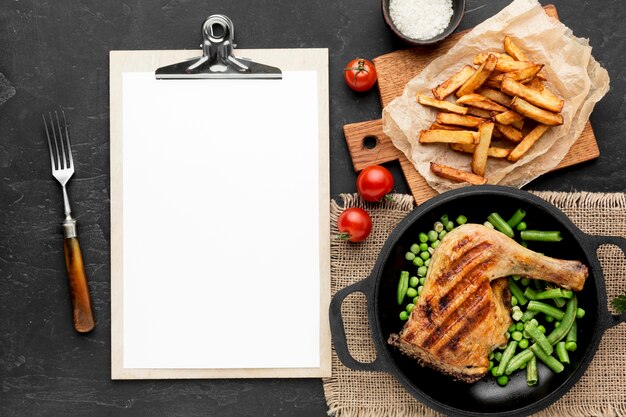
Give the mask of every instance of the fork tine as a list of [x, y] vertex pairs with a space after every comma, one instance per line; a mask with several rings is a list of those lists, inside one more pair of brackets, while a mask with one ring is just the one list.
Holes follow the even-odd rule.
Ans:
[[59, 133], [59, 141], [61, 144], [61, 168], [63, 169], [67, 168], [67, 158], [64, 143], [63, 136], [57, 111], [55, 109], [55, 116]]
[[42, 118], [44, 122], [44, 126], [45, 128], [47, 140], [49, 148], [50, 159], [51, 161], [52, 171], [56, 170], [56, 165], [54, 155], [54, 151], [53, 151], [49, 133], [49, 131], [46, 119], [44, 114], [42, 114]]
[[49, 113], [50, 122], [51, 126], [50, 129], [52, 133], [52, 137], [54, 140], [55, 147], [56, 153], [57, 169], [63, 169], [62, 159], [61, 158], [59, 154], [59, 147], [57, 139], [55, 130], [54, 121], [50, 112]]
[[67, 151], [69, 159], [69, 164], [68, 168], [73, 168], [73, 159], [70, 139], [69, 132], [65, 116], [63, 109], [62, 111], [63, 123], [65, 131], [65, 136], [67, 143]]

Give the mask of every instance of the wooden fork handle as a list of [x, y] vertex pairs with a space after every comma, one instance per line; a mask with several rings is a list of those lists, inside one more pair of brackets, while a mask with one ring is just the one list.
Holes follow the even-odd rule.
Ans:
[[64, 238], [64, 246], [65, 258], [69, 281], [69, 285], [73, 314], [73, 319], [74, 327], [77, 332], [84, 333], [92, 331], [95, 325], [90, 295], [80, 247], [77, 237]]

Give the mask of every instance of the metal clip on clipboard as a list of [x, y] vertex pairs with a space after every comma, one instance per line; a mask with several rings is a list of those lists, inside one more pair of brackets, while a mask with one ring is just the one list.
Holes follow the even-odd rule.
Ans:
[[156, 79], [282, 79], [282, 71], [278, 68], [258, 63], [245, 58], [235, 57], [233, 51], [236, 46], [234, 42], [234, 26], [231, 20], [225, 15], [213, 15], [206, 19], [202, 26], [203, 44], [202, 42], [203, 57], [194, 58], [178, 63], [158, 68], [155, 72]]

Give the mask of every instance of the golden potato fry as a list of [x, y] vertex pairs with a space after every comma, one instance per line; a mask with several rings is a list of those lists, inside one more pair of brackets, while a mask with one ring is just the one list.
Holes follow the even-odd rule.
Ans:
[[430, 165], [431, 172], [440, 177], [452, 180], [456, 182], [467, 182], [474, 185], [481, 185], [486, 183], [487, 179], [469, 172], [463, 171], [457, 169], [452, 167], [431, 162]]
[[505, 36], [503, 42], [503, 46], [506, 53], [518, 61], [528, 61], [526, 56], [518, 45], [514, 43], [513, 39], [508, 36]]
[[[492, 117], [492, 112], [486, 110], [471, 106], [468, 107], [468, 112], [467, 114], [485, 119], [489, 119]], [[498, 112], [493, 112], [493, 113], [497, 113]]]
[[438, 113], [436, 121], [441, 124], [456, 125], [470, 127], [478, 127], [482, 123], [486, 121], [485, 119], [477, 117], [465, 115], [460, 115], [452, 113]]
[[504, 73], [515, 71], [527, 68], [537, 64], [526, 61], [515, 61], [499, 60], [496, 65], [496, 70], [500, 71]]
[[[511, 151], [512, 150], [504, 148], [498, 147], [489, 147], [488, 152], [488, 157], [503, 159], [507, 158]], [[476, 147], [476, 145], [462, 144], [449, 144], [450, 148], [456, 151], [471, 154], [473, 154]]]
[[543, 67], [543, 64], [537, 64], [518, 70], [504, 73], [504, 78], [509, 78], [513, 80], [517, 81], [523, 84], [530, 82], [540, 72]]
[[466, 128], [465, 127], [449, 125], [442, 124], [436, 123], [432, 123], [430, 127], [429, 126], [429, 130], [448, 130], [457, 131], [466, 130]]
[[519, 160], [549, 128], [547, 125], [539, 124], [511, 151], [507, 158], [510, 161], [515, 162]]
[[496, 127], [499, 132], [507, 139], [513, 142], [520, 142], [523, 138], [522, 133], [518, 130], [511, 126], [496, 123]]
[[490, 53], [485, 61], [471, 77], [457, 90], [456, 95], [457, 97], [461, 97], [465, 95], [473, 93], [477, 89], [487, 80], [495, 68], [498, 60], [496, 56]]
[[515, 128], [516, 129], [521, 131], [524, 125], [524, 119], [516, 121], [512, 123], [511, 122], [511, 126]]
[[419, 141], [421, 143], [459, 143], [474, 144], [478, 139], [478, 133], [470, 131], [437, 130], [422, 130], [420, 134]]
[[479, 65], [485, 62], [485, 61], [490, 53], [496, 56], [498, 59], [507, 60], [513, 61], [515, 59], [509, 55], [505, 53], [491, 52], [482, 52], [475, 56], [474, 60], [474, 64]]
[[515, 97], [511, 103], [511, 108], [517, 112], [540, 123], [552, 126], [564, 124], [563, 117], [561, 114], [548, 111], [535, 106], [519, 97]]
[[490, 76], [484, 84], [484, 86], [488, 87], [493, 89], [500, 90], [502, 81], [504, 76], [504, 73], [501, 73]]
[[531, 81], [526, 84], [527, 86], [528, 87], [541, 92], [542, 91], [546, 88], [544, 86], [542, 82], [542, 81], [537, 78], [533, 78]]
[[495, 121], [503, 125], [509, 125], [515, 122], [522, 121], [524, 118], [524, 116], [512, 110], [507, 111], [499, 114], [493, 117], [494, 121]]
[[448, 96], [453, 93], [463, 85], [476, 71], [476, 69], [470, 65], [466, 65], [462, 70], [440, 84], [432, 90], [433, 96], [440, 100], [444, 100]]
[[479, 133], [479, 143], [475, 146], [475, 150], [472, 158], [471, 169], [477, 175], [484, 177], [486, 169], [488, 156], [488, 150], [490, 146], [494, 126], [494, 122], [485, 122], [480, 125], [478, 135]]
[[557, 97], [545, 93], [545, 91], [539, 92], [520, 83], [511, 79], [505, 77], [502, 82], [502, 86], [501, 88], [504, 93], [519, 97], [539, 107], [557, 113], [561, 111], [564, 105], [564, 101]]
[[475, 92], [493, 101], [503, 106], [507, 106], [508, 107], [512, 98], [505, 94], [500, 91], [490, 88], [486, 87], [482, 87]]
[[484, 96], [474, 93], [470, 93], [472, 94], [467, 94], [457, 99], [456, 103], [468, 105], [491, 111], [504, 112], [508, 110], [507, 108], [495, 102]]
[[454, 104], [447, 101], [439, 100], [421, 94], [417, 94], [417, 99], [418, 103], [428, 106], [458, 114], [467, 114], [467, 108], [465, 107]]

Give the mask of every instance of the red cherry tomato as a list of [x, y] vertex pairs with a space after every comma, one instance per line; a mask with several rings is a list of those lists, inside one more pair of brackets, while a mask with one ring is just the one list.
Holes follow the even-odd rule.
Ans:
[[365, 240], [370, 234], [372, 227], [372, 220], [366, 211], [360, 208], [349, 208], [342, 212], [337, 221], [338, 229], [341, 233], [338, 237], [340, 239], [349, 240], [352, 242], [359, 242]]
[[358, 176], [356, 184], [358, 192], [365, 201], [372, 202], [379, 202], [384, 198], [393, 190], [394, 184], [394, 180], [390, 171], [383, 167], [378, 165], [368, 167], [362, 170]]
[[373, 63], [365, 59], [358, 58], [349, 62], [347, 66], [344, 70], [344, 78], [347, 85], [352, 89], [358, 92], [363, 92], [369, 90], [375, 83], [377, 79], [377, 75], [375, 67]]

